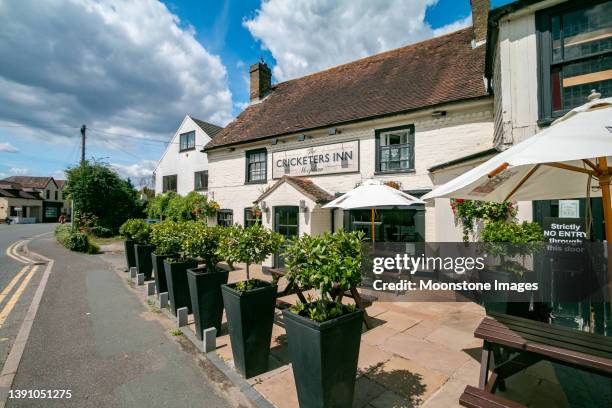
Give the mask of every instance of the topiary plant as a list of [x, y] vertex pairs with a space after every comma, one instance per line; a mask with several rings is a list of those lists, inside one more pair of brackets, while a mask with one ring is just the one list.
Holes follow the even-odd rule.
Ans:
[[155, 251], [157, 255], [178, 255], [182, 250], [182, 244], [184, 237], [185, 228], [184, 227], [184, 222], [177, 222], [168, 220], [152, 225], [151, 228], [150, 239], [152, 244], [156, 247]]
[[306, 235], [293, 238], [286, 247], [284, 253], [285, 263], [290, 280], [302, 286], [312, 287], [319, 290], [320, 298], [313, 301], [306, 305], [299, 304], [291, 310], [296, 313], [304, 315], [316, 321], [324, 321], [338, 316], [348, 310], [340, 304], [333, 301], [332, 293], [342, 292], [361, 283], [362, 242], [364, 234], [360, 232], [348, 232], [341, 230], [334, 233], [327, 232], [319, 236]]
[[120, 235], [121, 235], [127, 239], [131, 239], [132, 240], [139, 244], [145, 244], [149, 243], [150, 239], [150, 234], [151, 226], [143, 219], [129, 219], [121, 225], [119, 231]]
[[201, 259], [205, 262], [206, 266], [209, 270], [215, 270], [216, 266], [220, 259], [219, 250], [219, 245], [223, 235], [223, 227], [218, 226], [210, 227], [200, 221], [189, 221], [184, 224], [184, 239], [182, 240], [181, 247], [184, 256], [195, 259]]
[[248, 290], [248, 284], [250, 280], [250, 264], [258, 264], [262, 262], [273, 253], [278, 252], [284, 241], [284, 237], [280, 234], [273, 232], [259, 224], [256, 224], [246, 228], [237, 226], [229, 232], [225, 234], [221, 243], [221, 253], [222, 257], [228, 256], [234, 261], [246, 263], [246, 273], [247, 277], [246, 286], [242, 286], [244, 290]]

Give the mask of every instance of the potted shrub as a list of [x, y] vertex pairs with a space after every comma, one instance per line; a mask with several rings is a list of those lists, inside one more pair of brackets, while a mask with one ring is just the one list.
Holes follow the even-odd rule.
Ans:
[[249, 378], [267, 371], [277, 291], [277, 286], [269, 282], [250, 278], [250, 265], [263, 262], [270, 255], [278, 251], [284, 240], [283, 236], [273, 232], [260, 225], [256, 224], [247, 228], [237, 226], [226, 234], [221, 243], [221, 253], [227, 255], [227, 251], [232, 251], [231, 257], [239, 262], [246, 263], [247, 280], [222, 286], [222, 294], [228, 322], [235, 367], [244, 377]]
[[172, 221], [164, 221], [151, 226], [151, 243], [156, 247], [151, 255], [153, 270], [157, 293], [168, 292], [168, 288], [163, 261], [167, 258], [177, 258], [181, 248], [181, 232], [182, 228], [180, 223]]
[[144, 274], [146, 281], [152, 278], [152, 267], [151, 254], [154, 250], [154, 246], [150, 244], [150, 225], [143, 219], [129, 219], [120, 227], [126, 235], [130, 236], [133, 242], [135, 258], [135, 263], [139, 274]]
[[[541, 246], [545, 239], [542, 229], [536, 222], [525, 222], [520, 223], [512, 221], [495, 221], [487, 223], [481, 233], [481, 239], [484, 244], [483, 249], [492, 259], [499, 260], [499, 262], [479, 272], [480, 281], [493, 283], [498, 282], [520, 282], [526, 280], [525, 275], [531, 271], [524, 266], [526, 259], [532, 256]], [[514, 294], [508, 291], [487, 293], [483, 293], [483, 304], [487, 313], [493, 311], [544, 321], [548, 319], [549, 310], [547, 306], [534, 302], [530, 298], [531, 294], [526, 292]]]
[[183, 244], [190, 231], [193, 229], [193, 224], [200, 222], [192, 221], [175, 223], [178, 227], [174, 234], [174, 239], [180, 243], [180, 253], [175, 257], [166, 257], [163, 261], [167, 287], [172, 313], [175, 315], [178, 308], [187, 307], [191, 314], [192, 308], [187, 278], [187, 269], [193, 268], [197, 268], [197, 261], [186, 256], [183, 251]]
[[223, 310], [223, 301], [221, 291], [221, 285], [227, 283], [229, 272], [216, 266], [219, 260], [218, 249], [223, 232], [223, 226], [208, 227], [203, 223], [193, 223], [185, 237], [182, 245], [184, 254], [190, 258], [196, 258], [204, 262], [204, 266], [199, 268], [191, 268], [187, 270], [187, 278], [197, 337], [202, 340], [202, 330], [215, 326], [218, 335], [220, 335]]
[[297, 284], [318, 288], [321, 297], [306, 304], [299, 303], [283, 312], [294, 376], [300, 407], [352, 407], [361, 336], [363, 312], [352, 305], [344, 305], [335, 301], [330, 293], [338, 294], [361, 282], [361, 242], [364, 234], [357, 232], [341, 232], [329, 233], [315, 237], [306, 235], [300, 238], [294, 238], [285, 249], [284, 255], [289, 278]]
[[128, 228], [130, 224], [128, 224], [129, 219], [120, 227], [119, 231], [120, 235], [124, 238], [124, 249], [126, 260], [127, 268], [128, 272], [131, 267], [136, 267], [136, 262], [134, 248], [134, 240]]

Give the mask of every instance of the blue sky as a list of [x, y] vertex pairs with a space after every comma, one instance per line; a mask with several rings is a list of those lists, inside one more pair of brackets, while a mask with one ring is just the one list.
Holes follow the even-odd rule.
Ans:
[[[281, 0], [210, 1], [186, 0], [165, 1], [161, 4], [154, 0], [135, 0], [128, 3], [89, 2], [85, 0], [63, 4], [57, 1], [28, 0], [0, 5], [0, 60], [5, 61], [0, 66], [0, 177], [22, 174], [62, 176], [62, 170], [79, 160], [80, 124], [88, 125], [88, 157], [99, 158], [114, 165], [123, 176], [129, 176], [136, 181], [149, 174], [185, 113], [223, 126], [237, 115], [248, 101], [248, 66], [262, 58], [272, 67], [275, 82], [290, 79], [362, 57], [452, 31], [470, 24], [470, 0], [426, 0], [336, 1], [332, 2], [296, 0], [284, 4]], [[492, 1], [493, 8], [509, 1]]]

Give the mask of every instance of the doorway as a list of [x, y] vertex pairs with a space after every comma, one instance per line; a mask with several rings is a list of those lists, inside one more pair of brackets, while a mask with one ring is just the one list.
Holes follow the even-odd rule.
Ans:
[[[274, 208], [274, 228], [275, 232], [282, 234], [285, 238], [286, 241], [291, 238], [299, 235], [299, 206], [279, 206]], [[279, 268], [284, 267], [284, 260], [281, 254], [284, 249], [284, 244], [279, 252], [274, 257], [274, 267]]]

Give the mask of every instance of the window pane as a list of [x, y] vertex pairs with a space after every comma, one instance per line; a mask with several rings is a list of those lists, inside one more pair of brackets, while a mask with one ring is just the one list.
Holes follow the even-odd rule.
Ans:
[[601, 93], [605, 97], [610, 96], [610, 92], [612, 84], [612, 55], [607, 55], [567, 64], [562, 67], [563, 109], [569, 109], [587, 102], [586, 99], [592, 89], [594, 89]]
[[589, 55], [604, 51], [612, 50], [612, 14], [612, 2], [608, 2], [568, 13], [562, 16], [562, 26], [564, 54], [562, 58], [566, 59]]
[[562, 59], [561, 39], [560, 16], [555, 16], [551, 19], [552, 51], [553, 61], [558, 61]]

